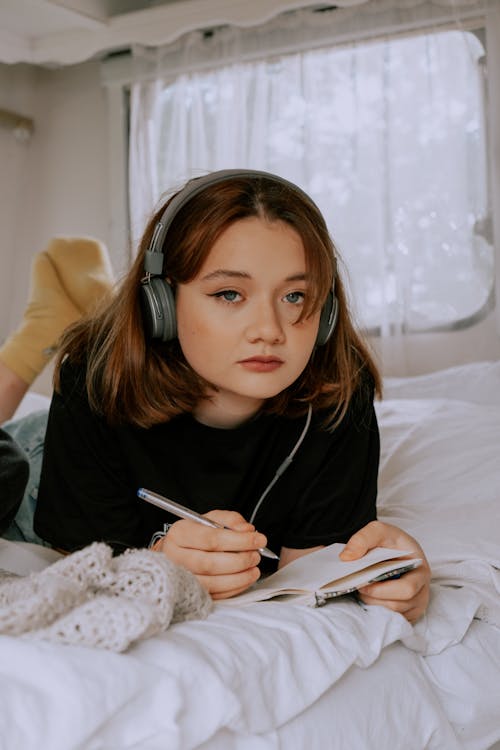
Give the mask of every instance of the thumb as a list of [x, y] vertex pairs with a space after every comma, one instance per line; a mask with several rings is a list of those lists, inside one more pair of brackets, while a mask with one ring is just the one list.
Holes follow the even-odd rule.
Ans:
[[363, 556], [369, 550], [363, 539], [357, 534], [350, 538], [348, 542], [339, 554], [340, 558], [345, 561], [355, 560]]
[[343, 560], [347, 561], [357, 559], [366, 554], [369, 550], [381, 545], [384, 538], [381, 525], [377, 520], [369, 523], [353, 535], [350, 538], [339, 556]]

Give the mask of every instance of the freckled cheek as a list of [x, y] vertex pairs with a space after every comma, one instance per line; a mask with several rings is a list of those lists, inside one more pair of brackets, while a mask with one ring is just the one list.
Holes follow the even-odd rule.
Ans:
[[294, 326], [297, 339], [296, 340], [302, 344], [305, 349], [313, 348], [317, 337], [319, 326], [319, 315], [311, 319], [308, 319]]
[[192, 338], [202, 336], [204, 335], [206, 329], [202, 325], [191, 322], [189, 324], [179, 325], [179, 338]]
[[199, 316], [195, 318], [193, 317], [189, 320], [179, 324], [178, 328], [179, 332], [179, 338], [187, 337], [201, 341], [217, 338], [224, 333], [224, 327], [219, 327], [214, 325], [213, 321], [208, 321], [206, 317]]
[[178, 338], [185, 356], [191, 364], [196, 369], [204, 363], [210, 362], [219, 358], [221, 352], [229, 347], [227, 326], [219, 326], [212, 319], [208, 319], [206, 315], [195, 315], [191, 314], [178, 321]]
[[178, 304], [177, 311], [177, 325], [180, 338], [184, 337], [199, 336], [204, 335], [209, 327], [206, 317], [196, 310], [196, 303], [190, 303], [184, 300], [183, 304]]

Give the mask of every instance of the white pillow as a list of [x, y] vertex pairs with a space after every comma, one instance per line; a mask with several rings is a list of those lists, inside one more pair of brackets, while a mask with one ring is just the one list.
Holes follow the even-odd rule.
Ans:
[[449, 398], [481, 404], [495, 404], [500, 406], [500, 360], [489, 362], [476, 362], [454, 367], [423, 375], [403, 378], [385, 378], [384, 383], [384, 399], [425, 398]]
[[431, 554], [440, 556], [445, 549], [462, 559], [479, 556], [500, 563], [500, 407], [483, 405], [448, 399], [397, 399], [376, 404], [381, 437], [381, 457], [378, 504], [379, 518], [402, 527], [418, 539]]

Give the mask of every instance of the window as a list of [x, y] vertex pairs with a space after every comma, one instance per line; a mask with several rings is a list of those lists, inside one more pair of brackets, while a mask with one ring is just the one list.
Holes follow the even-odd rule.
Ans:
[[475, 33], [462, 31], [443, 31], [344, 46], [325, 47], [213, 67], [197, 72], [185, 72], [162, 84], [158, 106], [156, 195], [192, 176], [213, 169], [244, 166], [275, 172], [301, 185], [318, 202], [348, 270], [349, 284], [360, 324], [372, 330], [429, 330], [464, 324], [487, 311], [493, 292], [493, 251], [489, 217], [484, 90], [484, 47]]

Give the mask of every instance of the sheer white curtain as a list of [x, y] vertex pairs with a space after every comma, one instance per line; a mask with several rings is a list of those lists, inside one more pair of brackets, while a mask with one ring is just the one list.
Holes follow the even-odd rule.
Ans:
[[[482, 73], [483, 46], [475, 36], [456, 26], [451, 31], [394, 38], [391, 33], [371, 41], [332, 45], [324, 41], [330, 24], [348, 32], [363, 14], [358, 3], [356, 9], [338, 11], [318, 13], [302, 11], [279, 18], [256, 32], [225, 27], [210, 34], [192, 34], [166, 50], [143, 51], [163, 73], [157, 80], [134, 83], [131, 93], [130, 199], [136, 231], [162, 194], [183, 184], [188, 178], [218, 168], [248, 167], [275, 172], [301, 185], [316, 200], [326, 217], [348, 271], [353, 300], [361, 323], [397, 338], [407, 330], [446, 325], [474, 314], [486, 302], [492, 286], [492, 246], [474, 230], [488, 213]], [[373, 0], [361, 6], [388, 24], [387, 12], [423, 5], [416, 0]], [[374, 15], [365, 17], [365, 26], [373, 26]]]
[[158, 169], [158, 148], [162, 102], [163, 82], [159, 79], [132, 85], [130, 95], [130, 130], [128, 167], [129, 175], [129, 201], [131, 237], [135, 246], [143, 231], [146, 221], [158, 199], [158, 192], [161, 179]]

